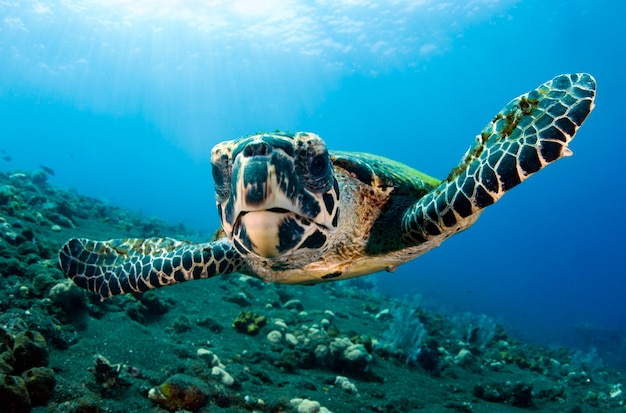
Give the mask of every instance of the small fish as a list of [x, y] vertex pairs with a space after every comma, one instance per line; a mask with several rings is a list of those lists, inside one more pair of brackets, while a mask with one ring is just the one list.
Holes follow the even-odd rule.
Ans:
[[11, 156], [7, 155], [6, 155], [2, 157], [3, 160], [7, 162], [11, 161], [12, 160]]
[[40, 165], [40, 168], [50, 175], [53, 176], [55, 175], [55, 171], [50, 168], [43, 165]]

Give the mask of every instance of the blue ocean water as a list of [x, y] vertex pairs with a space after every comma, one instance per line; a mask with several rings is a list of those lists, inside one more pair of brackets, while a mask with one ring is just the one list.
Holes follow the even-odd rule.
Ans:
[[587, 71], [599, 81], [597, 106], [571, 146], [575, 156], [554, 164], [505, 196], [496, 206], [489, 208], [474, 227], [444, 243], [442, 247], [392, 273], [376, 276], [378, 287], [395, 295], [414, 294], [451, 311], [485, 312], [523, 337], [549, 344], [583, 343], [577, 325], [618, 331], [626, 328], [626, 283], [624, 201], [621, 167], [626, 147], [622, 110], [626, 92], [623, 80], [626, 6], [619, 0], [548, 2], [538, 0], [408, 1], [378, 2], [365, 0], [317, 1], [170, 1], [44, 1], [0, 2], [0, 170], [34, 169], [44, 165], [55, 170], [51, 183], [130, 208], [209, 232], [218, 225], [209, 163], [210, 149], [217, 142], [260, 131], [301, 130], [318, 132], [332, 149], [368, 151], [402, 161], [433, 176], [443, 177], [456, 165], [474, 137], [506, 102], [561, 73]]

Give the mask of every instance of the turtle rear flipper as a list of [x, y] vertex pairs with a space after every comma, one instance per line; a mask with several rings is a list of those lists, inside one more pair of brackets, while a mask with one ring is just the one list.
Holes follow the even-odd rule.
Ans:
[[97, 241], [75, 238], [70, 240], [62, 247], [59, 257], [60, 265], [65, 274], [75, 282], [78, 286], [99, 294], [103, 299], [120, 294], [134, 292], [144, 292], [148, 290], [189, 280], [207, 278], [220, 274], [235, 272], [246, 269], [244, 261], [232, 246], [224, 239], [202, 244], [194, 244], [169, 238], [129, 239], [117, 239], [105, 241]]
[[466, 228], [473, 223], [483, 209], [497, 201], [506, 192], [549, 164], [572, 153], [567, 146], [594, 106], [596, 83], [590, 74], [563, 74], [508, 103], [476, 138], [476, 142], [470, 148], [461, 162], [439, 186], [416, 202], [404, 215], [402, 225], [403, 239], [409, 245], [418, 245], [435, 236], [450, 234]]

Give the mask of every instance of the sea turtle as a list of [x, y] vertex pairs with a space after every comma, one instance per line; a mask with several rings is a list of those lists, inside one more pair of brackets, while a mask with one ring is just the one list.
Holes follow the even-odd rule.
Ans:
[[60, 250], [60, 264], [64, 272], [79, 286], [99, 294], [104, 299], [121, 293], [138, 292], [171, 284], [236, 272], [280, 283], [306, 284], [345, 279], [395, 268], [438, 246], [446, 239], [473, 224], [484, 208], [494, 203], [506, 192], [552, 162], [571, 154], [569, 143], [594, 106], [595, 80], [588, 74], [564, 74], [509, 102], [477, 137], [458, 165], [441, 181], [395, 161], [371, 154], [329, 151], [320, 137], [312, 133], [264, 133], [219, 143], [212, 150], [212, 166], [217, 208], [222, 226], [211, 242], [193, 243], [168, 238], [93, 240], [77, 238], [69, 240]]

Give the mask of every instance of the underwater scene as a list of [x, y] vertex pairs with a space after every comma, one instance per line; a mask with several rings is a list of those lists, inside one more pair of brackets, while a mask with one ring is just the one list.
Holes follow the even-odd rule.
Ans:
[[542, 412], [581, 413], [626, 411], [626, 278], [623, 167], [626, 136], [621, 126], [625, 87], [626, 6], [621, 1], [457, 0], [337, 0], [132, 1], [118, 0], [0, 1], [0, 412], [283, 412], [287, 413], [348, 412]]

